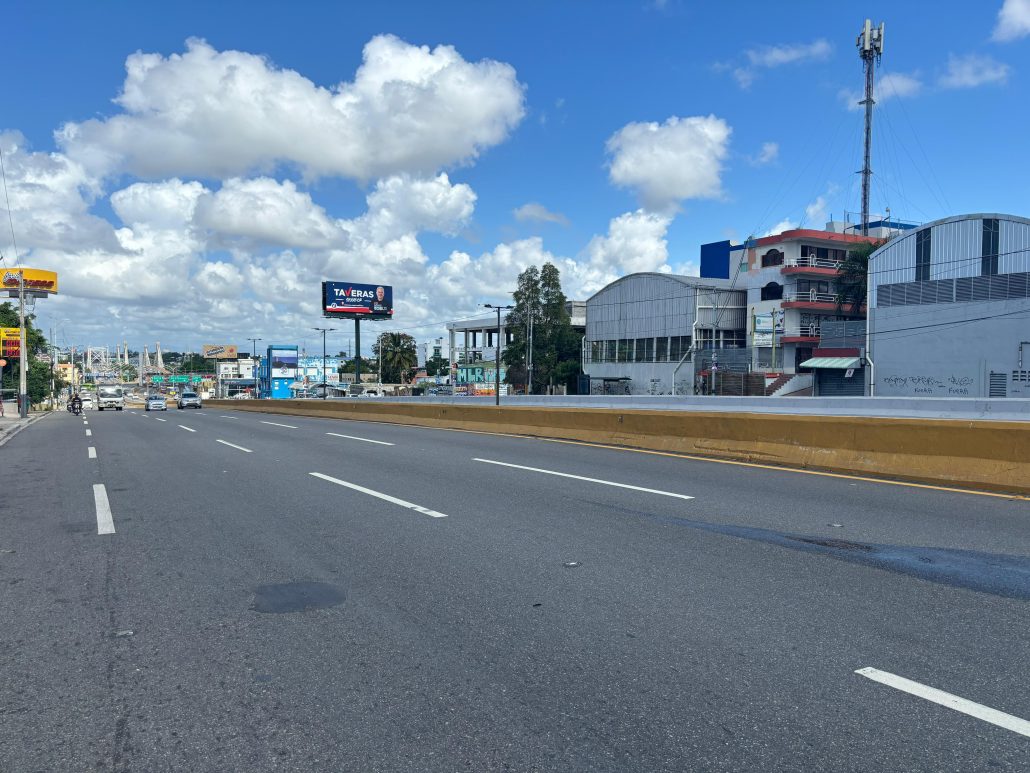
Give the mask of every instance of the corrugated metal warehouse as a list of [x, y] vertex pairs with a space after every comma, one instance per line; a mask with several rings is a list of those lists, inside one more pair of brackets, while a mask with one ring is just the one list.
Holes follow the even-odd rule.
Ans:
[[969, 214], [935, 221], [892, 240], [871, 255], [869, 265], [868, 356], [871, 394], [881, 396], [1030, 397], [1030, 219], [1002, 214]]
[[695, 385], [692, 350], [695, 345], [701, 350], [744, 349], [746, 337], [746, 293], [744, 289], [730, 289], [731, 281], [657, 273], [638, 273], [623, 277], [609, 284], [587, 300], [583, 362], [585, 374], [590, 377], [592, 390], [631, 394], [672, 394], [674, 381], [677, 394], [693, 394]]

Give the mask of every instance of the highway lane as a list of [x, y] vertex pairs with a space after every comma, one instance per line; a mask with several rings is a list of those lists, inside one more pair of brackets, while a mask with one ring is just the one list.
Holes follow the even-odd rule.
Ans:
[[[873, 665], [1026, 718], [1026, 602], [769, 542], [769, 534], [720, 534], [697, 524], [733, 525], [891, 545], [918, 544], [1027, 555], [1026, 503], [706, 463], [530, 440], [352, 422], [208, 411], [90, 415], [91, 439], [70, 416], [54, 416], [13, 440], [4, 453], [48, 482], [41, 502], [11, 532], [22, 580], [1, 604], [17, 635], [3, 634], [5, 673], [17, 673], [22, 703], [5, 701], [0, 750], [13, 769], [91, 768], [292, 769], [688, 769], [1021, 769], [1027, 746], [1019, 735], [864, 679], [853, 670]], [[347, 594], [342, 605], [296, 613], [266, 614], [250, 610], [258, 585], [323, 581]], [[694, 496], [688, 500], [479, 462], [476, 457]], [[88, 488], [100, 480], [108, 487], [116, 533], [98, 536]], [[438, 519], [310, 475], [314, 471], [447, 514]], [[75, 598], [86, 611], [67, 614], [32, 582]], [[34, 460], [60, 447], [62, 475]], [[90, 531], [63, 529], [70, 502]], [[364, 443], [325, 432], [396, 444]]]

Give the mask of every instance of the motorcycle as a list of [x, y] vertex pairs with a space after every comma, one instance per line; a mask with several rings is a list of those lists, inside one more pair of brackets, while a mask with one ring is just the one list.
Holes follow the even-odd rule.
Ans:
[[73, 414], [73, 415], [78, 416], [82, 414], [82, 408], [81, 404], [75, 404], [69, 403], [67, 410]]

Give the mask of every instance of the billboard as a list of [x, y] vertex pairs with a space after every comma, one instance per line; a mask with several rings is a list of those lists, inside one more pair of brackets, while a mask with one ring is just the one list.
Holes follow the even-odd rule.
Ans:
[[24, 287], [28, 291], [56, 294], [58, 290], [57, 273], [50, 271], [28, 268], [12, 268], [4, 271], [0, 279], [5, 290], [18, 290], [20, 282], [20, 274], [24, 274]]
[[201, 355], [203, 358], [218, 359], [238, 359], [238, 347], [235, 345], [203, 345]]
[[272, 378], [296, 378], [298, 366], [298, 353], [296, 349], [270, 349], [270, 365]]
[[391, 318], [393, 313], [392, 286], [369, 284], [360, 284], [323, 281], [323, 310], [325, 315], [361, 318]]

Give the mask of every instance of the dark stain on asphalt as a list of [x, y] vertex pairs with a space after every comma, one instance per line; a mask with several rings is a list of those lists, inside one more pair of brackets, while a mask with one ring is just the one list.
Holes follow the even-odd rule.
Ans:
[[254, 602], [250, 609], [262, 613], [289, 613], [328, 608], [342, 604], [346, 598], [344, 591], [336, 586], [324, 582], [299, 581], [287, 583], [256, 586], [254, 593]]
[[753, 527], [711, 523], [614, 507], [617, 510], [664, 523], [771, 544], [798, 551], [828, 556], [835, 559], [877, 568], [940, 584], [1030, 602], [1030, 557], [959, 549], [862, 543], [835, 538], [793, 534]]
[[959, 549], [862, 543], [836, 539], [796, 535], [755, 528], [693, 522], [693, 527], [715, 532], [773, 544], [804, 552], [822, 554], [840, 560], [870, 566], [932, 582], [1018, 600], [1030, 600], [1030, 557]]

